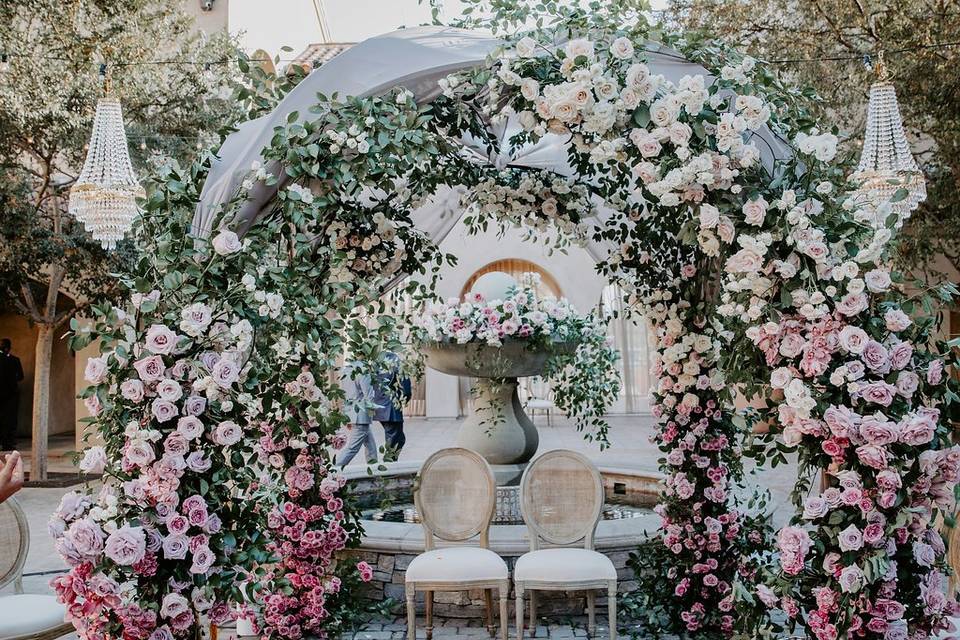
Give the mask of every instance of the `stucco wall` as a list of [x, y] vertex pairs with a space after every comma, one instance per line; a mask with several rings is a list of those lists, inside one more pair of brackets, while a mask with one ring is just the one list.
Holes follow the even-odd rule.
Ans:
[[[51, 375], [51, 402], [50, 435], [69, 434], [75, 433], [75, 358], [70, 351], [66, 340], [56, 336], [53, 348]], [[35, 360], [35, 348], [38, 331], [24, 317], [13, 314], [1, 314], [0, 319], [0, 338], [9, 338], [13, 344], [12, 353], [21, 359], [25, 378], [20, 387], [19, 435], [29, 437], [32, 425], [32, 408]]]

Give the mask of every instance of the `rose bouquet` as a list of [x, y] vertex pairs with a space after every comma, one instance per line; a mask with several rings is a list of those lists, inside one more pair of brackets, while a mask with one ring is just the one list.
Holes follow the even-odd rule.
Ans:
[[538, 295], [535, 287], [539, 274], [527, 273], [521, 283], [506, 290], [503, 297], [489, 300], [477, 292], [468, 293], [463, 300], [453, 299], [428, 305], [424, 313], [415, 319], [414, 337], [420, 343], [426, 345], [465, 345], [488, 349], [521, 346], [526, 353], [543, 353], [547, 355], [542, 369], [543, 377], [550, 382], [557, 407], [573, 419], [578, 428], [593, 434], [602, 442], [606, 441], [607, 425], [602, 416], [618, 396], [620, 389], [619, 356], [606, 332], [606, 322], [599, 317], [579, 314], [567, 299]]

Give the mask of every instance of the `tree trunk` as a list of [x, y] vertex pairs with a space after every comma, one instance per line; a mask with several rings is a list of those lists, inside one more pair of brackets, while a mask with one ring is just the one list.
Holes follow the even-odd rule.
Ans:
[[50, 381], [52, 350], [55, 332], [55, 326], [44, 323], [38, 323], [39, 331], [36, 344], [32, 422], [32, 452], [30, 480], [47, 480], [49, 424], [50, 410]]

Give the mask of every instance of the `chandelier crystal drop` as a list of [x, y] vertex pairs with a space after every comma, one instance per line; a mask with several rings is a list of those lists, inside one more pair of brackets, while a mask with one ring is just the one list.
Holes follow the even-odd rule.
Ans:
[[907, 195], [902, 200], [890, 203], [890, 212], [897, 215], [897, 227], [901, 226], [919, 204], [926, 199], [925, 179], [910, 150], [904, 130], [895, 90], [891, 83], [882, 80], [871, 85], [864, 143], [858, 167], [850, 179], [857, 184], [857, 193], [875, 207], [888, 203], [900, 189], [906, 189]]
[[134, 172], [129, 154], [120, 101], [109, 95], [98, 101], [87, 155], [80, 175], [70, 191], [68, 210], [105, 249], [113, 249], [129, 230], [139, 211], [136, 199], [144, 197], [145, 193]]

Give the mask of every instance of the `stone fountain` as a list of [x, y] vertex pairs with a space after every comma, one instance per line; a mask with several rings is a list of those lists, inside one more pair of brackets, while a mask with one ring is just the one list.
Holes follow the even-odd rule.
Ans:
[[[526, 414], [518, 396], [518, 378], [541, 375], [551, 355], [570, 351], [574, 346], [566, 343], [557, 343], [546, 348], [529, 346], [524, 340], [504, 340], [503, 346], [491, 346], [484, 343], [434, 343], [423, 347], [427, 366], [446, 374], [476, 378], [472, 412], [465, 417], [457, 437], [457, 445], [480, 453], [492, 466], [498, 485], [516, 485], [526, 464], [534, 455], [539, 445], [538, 429]], [[516, 280], [505, 272], [491, 272], [478, 278], [471, 292], [482, 294], [485, 300], [501, 300], [507, 298], [509, 289], [517, 286]]]

